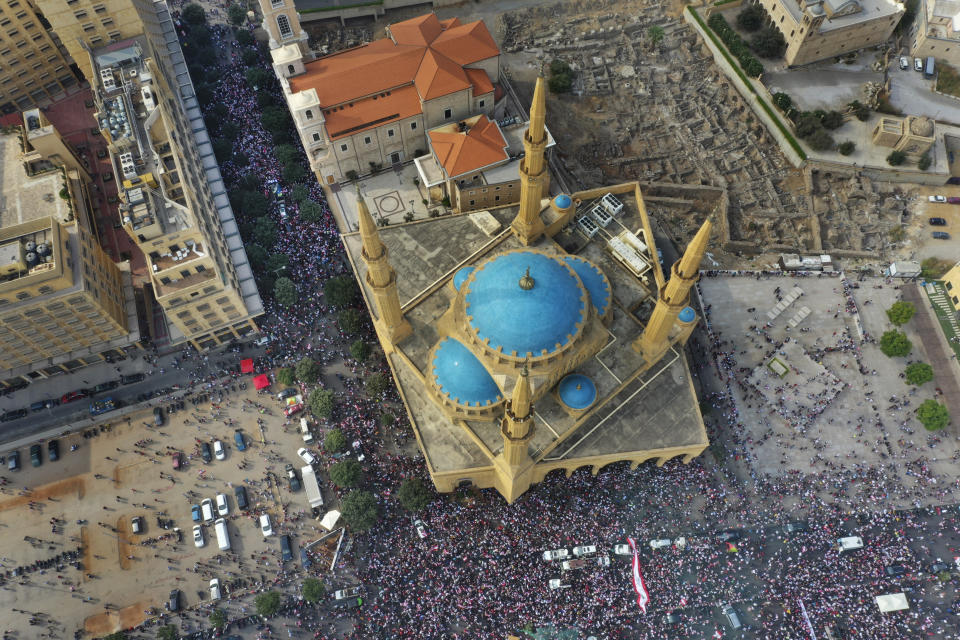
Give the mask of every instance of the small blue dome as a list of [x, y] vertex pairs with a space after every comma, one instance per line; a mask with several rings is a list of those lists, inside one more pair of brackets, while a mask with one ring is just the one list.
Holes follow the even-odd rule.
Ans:
[[592, 405], [596, 400], [597, 396], [597, 390], [595, 385], [591, 379], [581, 374], [570, 374], [563, 378], [558, 385], [557, 390], [560, 398], [564, 404], [573, 409], [580, 410], [585, 409]]
[[[468, 289], [465, 295], [466, 311], [471, 327], [481, 341], [489, 340], [488, 347], [495, 350], [501, 348], [508, 356], [515, 350], [521, 357], [529, 352], [539, 357], [543, 351], [554, 352], [557, 345], [565, 345], [571, 336], [578, 335], [585, 319], [587, 297], [585, 289], [574, 271], [560, 259], [532, 251], [515, 251], [497, 256], [477, 269], [465, 285]], [[525, 289], [519, 285], [528, 267], [533, 281], [533, 288]]]
[[554, 199], [554, 203], [557, 208], [562, 209], [566, 209], [572, 204], [572, 200], [570, 196], [566, 194], [560, 194]]
[[610, 304], [610, 286], [604, 274], [593, 264], [581, 258], [573, 256], [565, 256], [564, 260], [571, 266], [580, 278], [590, 295], [590, 300], [601, 317], [606, 313]]
[[476, 267], [469, 265], [460, 269], [454, 274], [453, 279], [453, 284], [455, 288], [458, 292], [460, 288], [463, 283], [473, 271]]
[[433, 374], [437, 385], [441, 391], [449, 394], [450, 399], [458, 404], [469, 406], [484, 406], [501, 400], [501, 393], [494, 381], [478, 359], [460, 342], [451, 338], [445, 338], [436, 347], [433, 363]]
[[678, 314], [678, 318], [681, 322], [688, 323], [693, 321], [696, 316], [695, 311], [691, 307], [687, 306]]

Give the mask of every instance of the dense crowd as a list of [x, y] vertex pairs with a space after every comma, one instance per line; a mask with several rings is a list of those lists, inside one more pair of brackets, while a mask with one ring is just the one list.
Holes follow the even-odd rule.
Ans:
[[[287, 201], [287, 217], [276, 216], [280, 233], [272, 251], [287, 255], [300, 300], [287, 310], [268, 299], [264, 331], [274, 336], [267, 364], [281, 367], [306, 356], [348, 373], [337, 387], [338, 417], [324, 426], [342, 428], [349, 441], [363, 442], [367, 483], [378, 491], [382, 518], [341, 560], [366, 588], [363, 606], [320, 616], [300, 604], [290, 614], [316, 638], [337, 638], [329, 619], [337, 615], [352, 617], [354, 628], [345, 637], [355, 640], [375, 638], [498, 638], [527, 626], [573, 628], [604, 638], [700, 638], [721, 628], [717, 604], [731, 601], [743, 612], [753, 637], [783, 640], [808, 638], [807, 618], [818, 628], [837, 624], [858, 638], [957, 638], [956, 618], [924, 603], [940, 587], [923, 571], [928, 559], [915, 557], [922, 531], [954, 549], [960, 546], [960, 527], [955, 513], [893, 511], [884, 507], [891, 492], [907, 492], [882, 470], [854, 461], [821, 461], [811, 474], [789, 473], [776, 477], [752, 470], [752, 444], [732, 402], [733, 386], [751, 391], [736, 363], [733, 341], [711, 333], [701, 364], [716, 363], [715, 373], [726, 387], [705, 396], [720, 419], [713, 424], [712, 438], [730, 442], [730, 457], [749, 470], [749, 479], [739, 480], [727, 465], [715, 466], [706, 458], [685, 465], [671, 463], [662, 468], [613, 465], [595, 477], [584, 470], [567, 479], [557, 472], [509, 506], [495, 492], [463, 490], [434, 501], [422, 515], [429, 534], [418, 539], [409, 517], [390, 495], [405, 477], [426, 477], [422, 457], [392, 454], [385, 442], [395, 434], [377, 421], [380, 410], [362, 391], [362, 370], [349, 358], [347, 337], [340, 332], [321, 294], [326, 279], [348, 272], [338, 231], [321, 189], [312, 178], [305, 181], [312, 199], [323, 205], [324, 220], [314, 223], [300, 219], [294, 202]], [[246, 162], [225, 161], [220, 167], [229, 186], [256, 175], [267, 197], [275, 180], [282, 195], [288, 192], [270, 135], [261, 126], [256, 95], [246, 80], [239, 47], [223, 28], [214, 27], [214, 39], [221, 54], [217, 95], [243, 130], [235, 146]], [[571, 589], [550, 590], [547, 581], [562, 576], [559, 565], [542, 560], [543, 550], [596, 543], [605, 556], [629, 534], [642, 542], [641, 566], [652, 598], [646, 616], [637, 609], [626, 558], [613, 556], [610, 566], [570, 572]], [[911, 582], [911, 610], [895, 614], [879, 614], [872, 597], [900, 588], [884, 577], [884, 567], [899, 561], [920, 579]], [[833, 546], [837, 538], [852, 530], [863, 531], [869, 545], [854, 559], [841, 556]], [[293, 582], [294, 570], [261, 564], [262, 588]], [[686, 536], [688, 544], [653, 551], [644, 543], [647, 539]], [[747, 334], [757, 347], [775, 352], [779, 348], [759, 326]], [[785, 538], [783, 524], [801, 518], [810, 519], [811, 530]], [[841, 334], [823, 349], [857, 350], [853, 338]], [[714, 533], [727, 528], [742, 530], [742, 540], [720, 544]], [[669, 621], [667, 612], [679, 614], [679, 621]]]

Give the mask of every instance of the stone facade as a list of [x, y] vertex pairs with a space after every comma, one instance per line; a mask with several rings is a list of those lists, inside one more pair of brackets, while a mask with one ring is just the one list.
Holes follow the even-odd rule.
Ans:
[[943, 60], [956, 67], [960, 67], [960, 34], [955, 25], [960, 16], [955, 3], [932, 0], [920, 0], [916, 16], [908, 34], [909, 50], [912, 56], [924, 58], [930, 56]]

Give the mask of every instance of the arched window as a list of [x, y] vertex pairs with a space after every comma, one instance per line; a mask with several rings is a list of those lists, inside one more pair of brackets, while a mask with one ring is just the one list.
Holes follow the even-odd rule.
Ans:
[[305, 111], [305, 116], [307, 120], [309, 120], [313, 119], [313, 115], [312, 110], [309, 110], [309, 109]]
[[293, 34], [292, 29], [288, 17], [282, 14], [277, 17], [277, 21], [279, 32], [282, 37], [287, 37]]
[[296, 70], [294, 66], [295, 65], [288, 65], [288, 74], [291, 75], [295, 74]]

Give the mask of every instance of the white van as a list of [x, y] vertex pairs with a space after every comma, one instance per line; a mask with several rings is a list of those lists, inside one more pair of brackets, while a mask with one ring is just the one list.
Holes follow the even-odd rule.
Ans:
[[225, 520], [222, 517], [216, 520], [214, 525], [220, 551], [225, 551], [230, 549], [230, 540]]
[[838, 539], [837, 542], [837, 548], [838, 552], [843, 553], [860, 549], [864, 546], [862, 538], [855, 536], [851, 536]]
[[304, 443], [308, 444], [312, 443], [314, 439], [310, 431], [309, 426], [309, 421], [305, 418], [300, 418], [300, 426], [302, 437]]
[[204, 522], [213, 521], [215, 517], [214, 512], [214, 505], [211, 499], [207, 498], [202, 501], [201, 504], [202, 517]]

